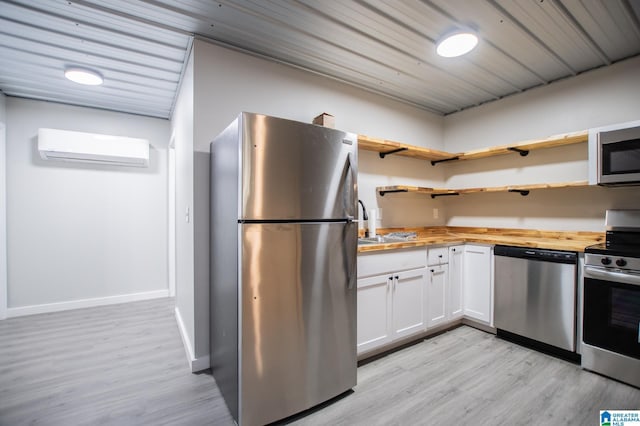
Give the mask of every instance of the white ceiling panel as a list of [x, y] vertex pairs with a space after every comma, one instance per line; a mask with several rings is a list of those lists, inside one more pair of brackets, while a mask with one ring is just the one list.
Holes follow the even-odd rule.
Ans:
[[[169, 118], [192, 36], [196, 36], [299, 67], [441, 114], [449, 114], [640, 54], [639, 0], [219, 0], [0, 0], [0, 90], [9, 95], [28, 97]], [[479, 46], [466, 57], [449, 59], [435, 55], [435, 43], [445, 32], [464, 26], [475, 29], [481, 38]], [[63, 69], [72, 65], [94, 68], [105, 76], [105, 85], [98, 87], [80, 87], [62, 79]]]
[[499, 0], [498, 4], [512, 16], [520, 22], [526, 23], [527, 31], [546, 50], [558, 56], [569, 65], [574, 72], [581, 69], [589, 69], [600, 65], [605, 56], [601, 54], [597, 46], [589, 40], [588, 35], [584, 34], [580, 27], [573, 25], [575, 20], [560, 2], [548, 1], [531, 2], [530, 0]]
[[[611, 61], [615, 61], [638, 54], [638, 45], [640, 45], [640, 26], [637, 15], [640, 8], [640, 1], [636, 0], [624, 1], [577, 0], [564, 0], [563, 4], [576, 19], [584, 29], [586, 33]], [[631, 5], [635, 5], [632, 9]]]

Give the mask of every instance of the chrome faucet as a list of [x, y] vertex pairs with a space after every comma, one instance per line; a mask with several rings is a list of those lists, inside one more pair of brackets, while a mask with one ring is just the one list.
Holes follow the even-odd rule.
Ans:
[[[362, 207], [363, 212], [363, 216], [362, 217], [363, 221], [368, 221], [368, 216], [366, 208], [362, 200], [358, 200], [358, 202]], [[369, 232], [368, 227], [365, 227], [365, 238], [368, 238], [369, 236]]]

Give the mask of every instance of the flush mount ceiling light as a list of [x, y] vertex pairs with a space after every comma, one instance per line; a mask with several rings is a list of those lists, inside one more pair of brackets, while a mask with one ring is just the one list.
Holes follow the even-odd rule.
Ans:
[[471, 32], [465, 31], [459, 31], [447, 35], [438, 42], [436, 49], [437, 55], [444, 57], [457, 57], [465, 54], [474, 49], [478, 42], [478, 37]]
[[70, 67], [65, 70], [65, 77], [70, 80], [77, 83], [85, 85], [99, 85], [103, 84], [103, 78], [101, 74], [95, 71], [89, 69], [77, 67]]

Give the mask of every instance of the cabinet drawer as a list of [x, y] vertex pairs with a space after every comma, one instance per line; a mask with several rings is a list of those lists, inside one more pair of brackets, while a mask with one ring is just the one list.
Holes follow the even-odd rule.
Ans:
[[448, 263], [448, 247], [437, 247], [433, 248], [428, 248], [428, 264], [429, 266], [433, 265], [444, 264]]
[[423, 248], [412, 248], [408, 249], [389, 250], [383, 252], [363, 253], [358, 254], [357, 261], [357, 277], [363, 277], [420, 268], [425, 267], [427, 262], [426, 255], [426, 250]]

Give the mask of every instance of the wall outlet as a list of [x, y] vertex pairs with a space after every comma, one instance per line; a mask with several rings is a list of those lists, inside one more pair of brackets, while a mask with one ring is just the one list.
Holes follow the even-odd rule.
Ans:
[[433, 219], [438, 219], [439, 217], [439, 209], [437, 208], [433, 208]]

